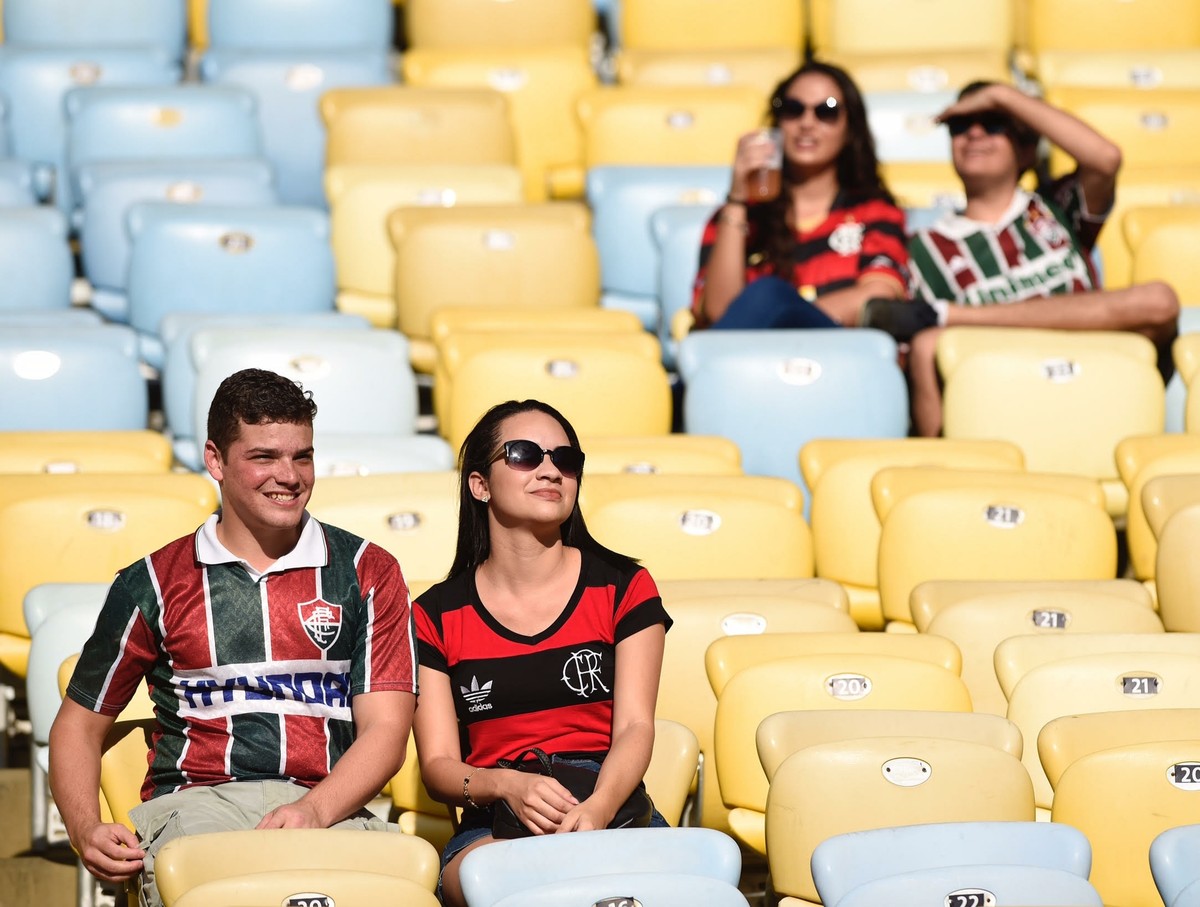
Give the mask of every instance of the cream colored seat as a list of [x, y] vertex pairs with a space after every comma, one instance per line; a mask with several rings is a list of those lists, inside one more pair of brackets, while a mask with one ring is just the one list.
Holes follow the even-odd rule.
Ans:
[[595, 10], [590, 0], [509, 0], [500, 4], [489, 0], [403, 0], [405, 32], [409, 45], [414, 49], [476, 50], [530, 48], [564, 45], [587, 49], [595, 29]]
[[1172, 347], [1173, 359], [1188, 390], [1185, 408], [1185, 428], [1189, 433], [1200, 431], [1200, 388], [1193, 394], [1197, 376], [1200, 372], [1200, 335], [1192, 334], [1184, 334], [1176, 339]]
[[85, 432], [75, 431], [9, 431], [0, 433], [0, 473], [138, 473], [168, 473], [172, 464], [171, 444], [161, 432], [146, 430], [118, 431]]
[[1196, 584], [1196, 544], [1200, 534], [1200, 477], [1161, 476], [1146, 485], [1147, 492], [1165, 497], [1158, 488], [1181, 479], [1192, 502], [1178, 509], [1163, 524], [1158, 534], [1159, 542], [1156, 569], [1159, 610], [1165, 627], [1171, 631], [1200, 632], [1200, 609], [1197, 605]]
[[1143, 496], [1146, 485], [1159, 475], [1200, 474], [1200, 436], [1185, 434], [1157, 434], [1126, 437], [1117, 444], [1115, 458], [1119, 473], [1127, 489], [1128, 503], [1125, 526], [1131, 568], [1135, 577], [1141, 580], [1154, 580], [1157, 542], [1148, 520]]
[[[1132, 258], [1131, 282], [1135, 284], [1158, 280], [1171, 284], [1183, 306], [1200, 305], [1200, 279], [1187, 263], [1200, 238], [1200, 204], [1151, 207], [1134, 207], [1127, 210], [1121, 220], [1121, 227]], [[1200, 47], [1193, 52], [1197, 71], [1195, 88], [1200, 88]]]
[[581, 445], [586, 454], [588, 475], [607, 473], [696, 475], [743, 475], [740, 451], [737, 444], [724, 436], [672, 433], [665, 435], [618, 436], [592, 436], [581, 439]]

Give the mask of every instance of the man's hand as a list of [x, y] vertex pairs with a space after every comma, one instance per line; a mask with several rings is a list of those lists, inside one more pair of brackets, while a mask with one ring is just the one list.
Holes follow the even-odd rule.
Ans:
[[72, 840], [86, 869], [97, 878], [110, 883], [121, 883], [137, 875], [142, 870], [145, 853], [136, 835], [125, 826], [118, 823], [98, 823], [86, 829]]
[[281, 806], [266, 814], [255, 828], [260, 829], [293, 828], [322, 828], [326, 827], [318, 816], [316, 810], [302, 799], [293, 803]]

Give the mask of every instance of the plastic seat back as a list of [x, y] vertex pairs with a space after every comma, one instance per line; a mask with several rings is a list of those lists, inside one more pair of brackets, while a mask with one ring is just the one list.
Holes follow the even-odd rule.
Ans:
[[[800, 50], [803, 44], [805, 25], [800, 8], [786, 0], [773, 0], [757, 4], [751, 14], [735, 0], [725, 0], [698, 8], [686, 0], [624, 0], [621, 10], [621, 49], [665, 51], [707, 50], [716, 47], [733, 49], [758, 50], [779, 47]], [[688, 22], [688, 29], [678, 27], [682, 21]]]
[[621, 49], [616, 61], [616, 79], [619, 84], [635, 86], [707, 86], [744, 85], [756, 89], [762, 97], [768, 97], [783, 75], [799, 67], [802, 56], [799, 47], [766, 47], [759, 49], [746, 49], [715, 47], [680, 50], [636, 50], [625, 47]]
[[334, 0], [243, 0], [207, 0], [208, 43], [212, 48], [259, 51], [318, 51], [338, 50], [364, 52], [368, 50], [387, 51], [392, 45], [392, 4], [385, 0], [354, 0], [348, 3]]
[[[1120, 221], [1132, 259], [1131, 282], [1138, 283], [1160, 280], [1170, 283], [1180, 300], [1181, 305], [1191, 306], [1200, 305], [1200, 279], [1187, 268], [1180, 266], [1200, 235], [1200, 206], [1164, 206], [1160, 207], [1135, 207], [1127, 210]], [[1200, 53], [1196, 53], [1198, 67], [1200, 71]], [[1198, 73], [1196, 87], [1200, 87], [1200, 73]]]
[[694, 321], [691, 315], [694, 285], [698, 270], [698, 254], [704, 230], [714, 211], [712, 204], [696, 204], [680, 205], [670, 204], [658, 208], [651, 214], [650, 225], [659, 257], [657, 295], [661, 313], [658, 331], [664, 350], [664, 361], [672, 366], [676, 363], [678, 343], [689, 331]]
[[866, 93], [863, 98], [867, 111], [868, 123], [875, 141], [878, 158], [882, 161], [928, 161], [943, 162], [950, 159], [950, 136], [944, 126], [934, 118], [953, 102], [956, 96], [954, 88], [936, 92], [911, 90], [875, 91]]
[[1057, 49], [1086, 51], [1144, 49], [1159, 50], [1200, 46], [1200, 11], [1186, 0], [1156, 0], [1131, 6], [1118, 0], [1103, 0], [1099, 3], [1090, 3], [1085, 0], [1038, 0], [1028, 5], [1026, 29], [1030, 50]]
[[0, 435], [0, 473], [56, 474], [73, 473], [167, 473], [172, 465], [171, 445], [161, 432], [145, 429], [141, 430], [61, 431], [7, 431]]
[[47, 206], [0, 208], [0, 308], [10, 309], [27, 308], [65, 309], [71, 305], [71, 286], [74, 276], [74, 261], [67, 238], [67, 223], [61, 213]]
[[181, 59], [185, 50], [186, 10], [182, 0], [75, 0], [6, 0], [3, 13], [5, 43], [21, 45], [80, 46], [104, 46], [155, 45], [170, 53], [174, 59]]
[[1173, 49], [1107, 49], [1048, 50], [1036, 54], [1034, 68], [1039, 82], [1051, 89], [1064, 86], [1115, 89], [1129, 88], [1152, 89], [1193, 89], [1200, 86], [1200, 55], [1195, 47]]
[[1189, 886], [1195, 888], [1194, 883], [1200, 880], [1193, 857], [1200, 842], [1200, 824], [1187, 824], [1168, 829], [1159, 834], [1151, 843], [1149, 854], [1152, 875], [1164, 903], [1172, 906], [1179, 902], [1178, 898]]
[[673, 433], [668, 435], [618, 436], [600, 436], [584, 438], [580, 441], [586, 453], [589, 475], [608, 473], [701, 475], [742, 475], [740, 451], [732, 441], [722, 437]]
[[410, 45], [415, 49], [478, 50], [528, 48], [565, 45], [587, 48], [596, 24], [596, 11], [591, 0], [517, 0], [500, 4], [483, 0], [404, 0], [405, 32]]
[[1200, 439], [1192, 434], [1169, 434], [1133, 436], [1120, 440], [1115, 451], [1115, 458], [1120, 475], [1127, 489], [1129, 503], [1126, 514], [1126, 536], [1129, 549], [1130, 563], [1134, 576], [1142, 580], [1154, 578], [1157, 541], [1149, 522], [1146, 504], [1143, 499], [1147, 485], [1158, 477], [1186, 474], [1200, 474]]
[[884, 0], [811, 0], [809, 12], [810, 32], [814, 49], [819, 53], [860, 52], [878, 53], [901, 52], [913, 54], [929, 51], [959, 50], [978, 53], [989, 51], [1009, 51], [1013, 41], [1013, 0], [987, 0], [968, 10], [951, 0], [903, 0], [897, 3]]
[[[1200, 632], [1200, 609], [1197, 605], [1194, 589], [1196, 567], [1191, 553], [1200, 529], [1200, 506], [1192, 504], [1181, 508], [1165, 522], [1159, 536], [1156, 576], [1159, 606], [1164, 625], [1170, 631]], [[1146, 485], [1148, 490], [1156, 490], [1156, 486], [1166, 483], [1168, 479], [1183, 478], [1163, 476]], [[1197, 491], [1190, 475], [1186, 481], [1192, 492]]]
[[32, 165], [24, 161], [15, 159], [0, 159], [0, 208], [27, 206], [31, 206], [37, 203], [34, 188], [34, 177]]

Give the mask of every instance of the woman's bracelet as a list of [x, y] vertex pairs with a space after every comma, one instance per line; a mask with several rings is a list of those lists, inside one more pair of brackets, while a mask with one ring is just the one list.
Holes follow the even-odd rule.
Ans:
[[733, 228], [743, 234], [749, 234], [749, 222], [743, 218], [731, 218], [724, 210], [718, 216], [716, 220], [719, 225], [725, 225]]
[[747, 200], [743, 198], [735, 198], [732, 194], [728, 194], [726, 198], [726, 204], [734, 204], [744, 206], [747, 204]]
[[462, 787], [463, 798], [467, 805], [476, 809], [483, 809], [472, 797], [469, 791], [469, 784], [475, 773], [481, 770], [482, 767], [475, 767], [463, 780], [463, 789]]

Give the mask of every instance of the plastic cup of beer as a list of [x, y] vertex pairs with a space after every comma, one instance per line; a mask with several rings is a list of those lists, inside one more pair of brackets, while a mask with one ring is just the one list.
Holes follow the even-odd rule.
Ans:
[[752, 202], [766, 202], [775, 199], [781, 191], [781, 175], [783, 160], [783, 147], [780, 129], [761, 129], [758, 134], [758, 141], [771, 144], [771, 154], [764, 165], [749, 172], [747, 185], [748, 200]]

